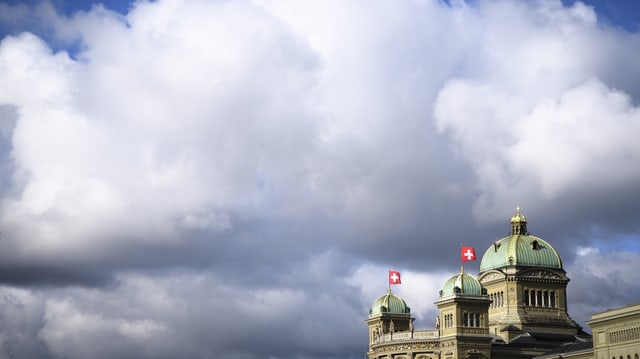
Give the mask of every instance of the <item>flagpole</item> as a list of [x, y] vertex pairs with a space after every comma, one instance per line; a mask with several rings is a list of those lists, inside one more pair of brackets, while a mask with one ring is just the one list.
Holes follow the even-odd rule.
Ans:
[[464, 262], [473, 261], [477, 259], [475, 250], [473, 247], [469, 246], [464, 246], [461, 242], [461, 272], [464, 272], [464, 265], [463, 267]]

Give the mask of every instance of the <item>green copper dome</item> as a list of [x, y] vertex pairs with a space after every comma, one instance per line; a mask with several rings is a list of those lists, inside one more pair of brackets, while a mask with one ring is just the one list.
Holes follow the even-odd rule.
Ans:
[[455, 294], [472, 295], [483, 295], [482, 287], [479, 281], [473, 276], [468, 274], [461, 270], [461, 273], [453, 276], [446, 281], [440, 293], [440, 297], [447, 297]]
[[512, 217], [511, 222], [512, 230], [511, 235], [498, 240], [489, 247], [483, 256], [480, 266], [480, 272], [509, 266], [530, 267], [541, 267], [562, 269], [562, 261], [557, 251], [547, 242], [540, 238], [530, 235], [526, 228], [527, 220], [520, 212], [519, 206], [516, 214]]
[[377, 299], [373, 303], [369, 312], [370, 315], [381, 313], [392, 313], [403, 314], [410, 313], [410, 309], [402, 298], [392, 293], [390, 289], [389, 289], [386, 294], [381, 296]]

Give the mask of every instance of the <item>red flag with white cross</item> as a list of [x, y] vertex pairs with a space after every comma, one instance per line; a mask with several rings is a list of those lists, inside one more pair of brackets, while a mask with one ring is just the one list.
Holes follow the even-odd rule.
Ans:
[[461, 251], [461, 256], [462, 262], [473, 261], [477, 260], [476, 259], [476, 255], [475, 250], [473, 247], [466, 246], [462, 246]]
[[390, 285], [395, 284], [401, 284], [400, 272], [391, 270], [389, 270], [389, 283]]

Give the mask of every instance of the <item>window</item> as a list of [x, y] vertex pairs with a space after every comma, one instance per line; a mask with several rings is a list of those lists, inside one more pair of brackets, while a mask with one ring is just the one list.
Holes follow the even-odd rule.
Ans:
[[538, 290], [537, 292], [536, 305], [538, 306], [542, 306], [542, 291]]
[[446, 328], [454, 327], [453, 326], [453, 315], [451, 314], [446, 314], [444, 317], [445, 324], [444, 322], [445, 329]]
[[529, 304], [529, 291], [525, 289], [523, 295], [523, 304], [526, 306], [530, 305]]

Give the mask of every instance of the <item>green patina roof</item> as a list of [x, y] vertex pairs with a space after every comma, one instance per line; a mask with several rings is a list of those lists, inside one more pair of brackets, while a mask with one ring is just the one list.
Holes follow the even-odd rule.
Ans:
[[482, 295], [482, 287], [479, 281], [473, 276], [463, 272], [453, 276], [446, 281], [440, 293], [440, 297], [445, 297], [450, 296], [454, 294], [475, 295]]
[[410, 309], [402, 298], [392, 293], [390, 289], [389, 289], [386, 294], [381, 296], [377, 299], [376, 299], [372, 305], [369, 313], [372, 315], [384, 312], [387, 313], [397, 313], [402, 314], [409, 313]]
[[521, 266], [538, 267], [557, 268], [562, 269], [562, 261], [557, 251], [547, 242], [540, 238], [528, 234], [526, 235], [514, 235], [508, 236], [499, 240], [489, 247], [483, 256], [480, 266], [480, 272], [493, 269], [509, 266]]
[[510, 266], [541, 267], [562, 269], [562, 261], [557, 251], [547, 242], [540, 238], [530, 235], [527, 231], [527, 220], [525, 216], [520, 213], [520, 209], [518, 206], [516, 215], [512, 217], [510, 222], [512, 228], [511, 235], [503, 238], [495, 242], [484, 254], [480, 266], [480, 272]]

